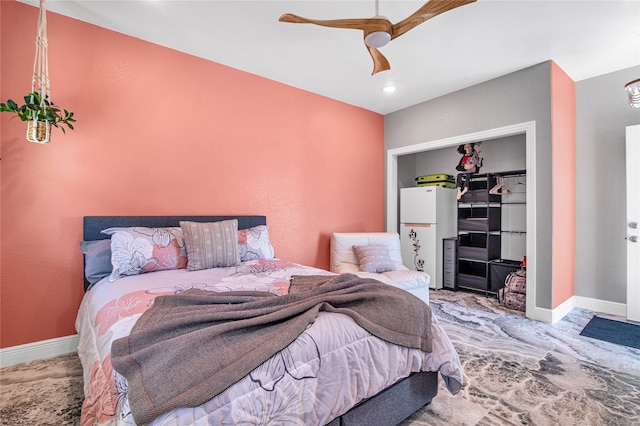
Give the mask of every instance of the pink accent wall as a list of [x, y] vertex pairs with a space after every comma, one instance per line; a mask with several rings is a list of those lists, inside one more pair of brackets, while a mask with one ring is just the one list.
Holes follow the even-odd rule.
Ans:
[[[77, 113], [77, 129], [64, 135], [55, 129], [49, 146], [25, 142], [25, 124], [0, 113], [1, 181], [1, 348], [75, 334], [74, 320], [82, 295], [82, 256], [77, 244], [82, 238], [83, 215], [266, 214], [277, 257], [327, 269], [330, 234], [335, 231], [384, 231], [384, 161], [383, 116], [378, 114], [59, 15], [48, 13], [49, 60], [53, 102]], [[1, 70], [0, 98], [19, 100], [30, 90], [38, 9], [21, 3], [2, 1], [0, 5], [1, 31]]]
[[552, 187], [553, 217], [552, 248], [553, 252], [552, 295], [552, 308], [556, 308], [574, 295], [575, 262], [576, 210], [576, 160], [576, 118], [575, 83], [559, 66], [551, 61], [551, 108], [552, 130], [552, 168], [553, 180]]

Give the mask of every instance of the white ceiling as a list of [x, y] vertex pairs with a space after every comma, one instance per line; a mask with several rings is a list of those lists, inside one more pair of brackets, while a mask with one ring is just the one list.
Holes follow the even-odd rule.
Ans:
[[[222, 1], [216, 0], [46, 0], [47, 10], [71, 17], [210, 60], [383, 114], [387, 114], [418, 103], [549, 60], [554, 60], [575, 82], [640, 64], [640, 0], [479, 0], [432, 18], [380, 49], [390, 62], [391, 70], [371, 75], [373, 64], [363, 42], [361, 31], [321, 27], [308, 24], [280, 23], [277, 18], [284, 13], [293, 13], [304, 17], [319, 19], [363, 18], [375, 15], [375, 0]], [[379, 12], [395, 23], [410, 15], [426, 1], [380, 0]], [[390, 82], [397, 86], [396, 92], [387, 95], [381, 89]], [[38, 0], [19, 0], [37, 6]]]

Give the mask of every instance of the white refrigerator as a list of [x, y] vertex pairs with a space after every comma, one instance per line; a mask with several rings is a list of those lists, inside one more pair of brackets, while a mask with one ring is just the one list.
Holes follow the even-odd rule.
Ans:
[[404, 265], [410, 269], [427, 272], [430, 276], [430, 288], [439, 289], [443, 287], [443, 239], [453, 237], [457, 234], [456, 190], [435, 186], [403, 188], [400, 191], [400, 233], [402, 256]]

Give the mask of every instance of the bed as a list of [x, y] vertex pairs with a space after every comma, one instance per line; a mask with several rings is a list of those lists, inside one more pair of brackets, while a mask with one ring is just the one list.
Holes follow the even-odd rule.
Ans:
[[[86, 216], [84, 220], [82, 249], [85, 265], [84, 296], [75, 322], [80, 339], [78, 353], [83, 367], [85, 400], [83, 404], [81, 424], [137, 424], [174, 425], [206, 424], [395, 425], [426, 404], [437, 394], [439, 375], [451, 393], [457, 393], [462, 384], [463, 371], [455, 349], [434, 317], [429, 328], [431, 352], [390, 343], [373, 335], [348, 315], [322, 310], [294, 341], [255, 368], [241, 374], [242, 378], [215, 395], [199, 400], [196, 406], [181, 406], [162, 412], [141, 414], [140, 396], [133, 392], [139, 389], [149, 390], [131, 377], [131, 381], [118, 371], [124, 361], [137, 366], [130, 352], [125, 357], [117, 348], [130, 347], [142, 324], [156, 321], [142, 321], [163, 304], [183, 296], [190, 300], [196, 295], [216, 298], [263, 295], [277, 303], [292, 296], [294, 284], [305, 278], [331, 283], [346, 276], [278, 259], [269, 240], [265, 216]], [[230, 241], [238, 247], [238, 262], [229, 266], [208, 267], [205, 263], [194, 271], [184, 266], [208, 260], [184, 255], [190, 245], [193, 254], [196, 231], [213, 225], [217, 231], [233, 222], [237, 238]], [[216, 351], [203, 352], [206, 343], [190, 348], [169, 343], [161, 347], [180, 351], [178, 358], [168, 361], [171, 368], [157, 364], [153, 380], [168, 388], [180, 386], [180, 379], [189, 375], [182, 367], [195, 354], [217, 358]], [[153, 246], [153, 252], [147, 252], [135, 244], [144, 239]], [[195, 370], [206, 370], [210, 363], [200, 359]], [[123, 266], [122, 245], [127, 248], [127, 264]], [[403, 290], [394, 289], [394, 297], [405, 297]], [[376, 288], [375, 283], [363, 283]]]

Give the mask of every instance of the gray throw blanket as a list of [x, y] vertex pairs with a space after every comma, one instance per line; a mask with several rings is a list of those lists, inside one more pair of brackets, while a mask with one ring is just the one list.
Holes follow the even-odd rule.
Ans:
[[112, 365], [129, 383], [129, 401], [132, 414], [137, 424], [145, 424], [162, 414], [177, 408], [200, 406], [245, 376], [296, 339], [313, 322], [319, 311], [337, 312], [351, 316], [355, 322], [375, 336], [395, 344], [431, 352], [431, 312], [428, 305], [409, 293], [372, 279], [364, 279], [351, 274], [334, 276], [293, 276], [289, 295], [279, 296], [268, 292], [238, 291], [219, 293], [196, 289], [191, 289], [176, 295], [156, 297], [153, 306], [138, 319], [129, 336], [115, 340], [112, 345]]

